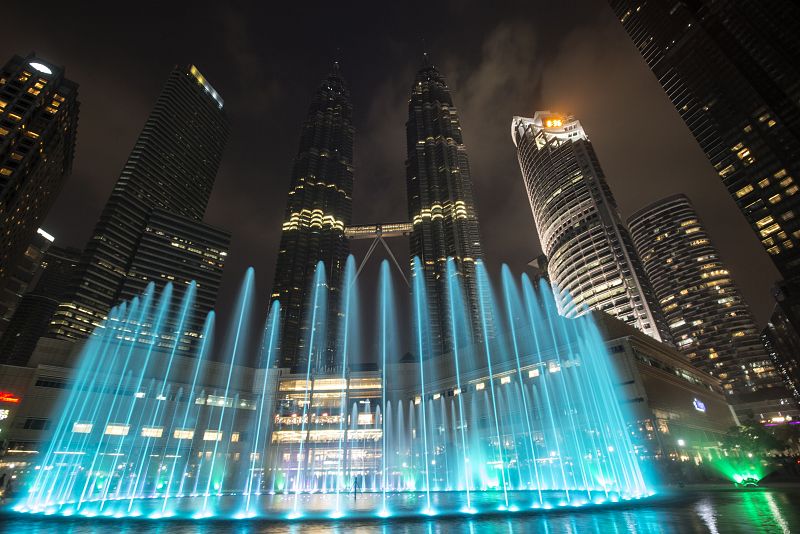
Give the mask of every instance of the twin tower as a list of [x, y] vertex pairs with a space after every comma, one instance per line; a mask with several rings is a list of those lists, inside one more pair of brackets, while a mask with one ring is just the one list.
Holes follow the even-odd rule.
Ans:
[[[337, 370], [338, 326], [342, 313], [340, 306], [345, 266], [350, 249], [346, 230], [352, 225], [353, 159], [354, 132], [350, 94], [338, 67], [335, 63], [332, 71], [317, 90], [304, 123], [298, 152], [294, 162], [271, 299], [281, 302], [280, 366], [299, 371], [329, 372]], [[450, 344], [444, 324], [448, 317], [445, 288], [447, 259], [453, 257], [471, 314], [473, 334], [480, 335], [475, 264], [483, 256], [467, 153], [458, 114], [443, 76], [428, 60], [427, 56], [414, 81], [408, 106], [406, 176], [410, 257], [419, 257], [423, 273], [411, 273], [424, 278], [431, 320], [431, 341], [434, 352], [446, 352]], [[325, 265], [327, 299], [326, 317], [316, 319], [327, 323], [327, 345], [311, 352], [306, 345], [312, 319], [312, 306], [309, 302], [316, 266], [321, 261]]]

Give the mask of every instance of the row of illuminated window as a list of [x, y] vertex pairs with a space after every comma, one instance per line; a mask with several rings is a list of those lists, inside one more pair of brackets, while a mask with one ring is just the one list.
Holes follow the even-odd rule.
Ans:
[[308, 227], [321, 229], [326, 228], [330, 228], [344, 231], [344, 222], [335, 218], [333, 215], [325, 215], [321, 209], [303, 209], [299, 212], [293, 212], [290, 216], [288, 221], [284, 222], [282, 229], [285, 231]]
[[[104, 434], [111, 436], [127, 436], [130, 431], [130, 424], [124, 424], [110, 423], [105, 426]], [[140, 432], [140, 436], [146, 438], [159, 438], [163, 437], [165, 428], [153, 426], [152, 427], [144, 426]], [[190, 440], [194, 439], [196, 431], [192, 428], [175, 428], [172, 433], [173, 439], [186, 440]], [[87, 434], [91, 433], [94, 427], [94, 423], [84, 422], [74, 422], [72, 428], [72, 432], [78, 434]], [[204, 430], [202, 437], [202, 441], [222, 441], [224, 432], [217, 430]], [[240, 437], [240, 432], [231, 432], [230, 441], [234, 443], [239, 441]]]
[[[544, 368], [551, 374], [560, 372], [563, 368], [576, 367], [581, 364], [576, 360], [567, 360], [560, 362], [551, 360], [545, 363], [527, 366], [520, 369], [522, 376], [526, 376], [530, 379], [535, 379], [541, 376]], [[430, 393], [426, 394], [426, 401], [435, 401], [445, 397], [452, 397], [461, 395], [464, 392], [476, 392], [485, 391], [489, 382], [489, 378], [486, 377], [473, 381], [462, 387], [457, 387], [441, 392]], [[516, 371], [511, 371], [507, 373], [495, 375], [495, 379], [500, 386], [511, 384]], [[422, 396], [416, 396], [414, 399], [414, 405], [420, 405], [422, 401]]]
[[436, 203], [432, 204], [430, 208], [422, 208], [419, 214], [413, 216], [411, 224], [416, 225], [421, 223], [426, 219], [435, 220], [443, 218], [447, 212], [452, 219], [466, 219], [468, 216], [466, 202], [458, 200], [454, 202], [452, 206], [448, 203], [443, 204]]
[[[779, 180], [780, 187], [786, 188], [786, 195], [794, 195], [797, 191], [797, 186], [792, 186], [793, 182], [793, 178], [791, 176], [787, 176], [787, 172], [784, 168], [773, 174], [775, 180]], [[736, 198], [741, 198], [755, 190], [753, 184], [748, 184], [735, 192]], [[759, 187], [763, 189], [769, 186], [771, 182], [769, 178], [765, 178], [757, 182]]]
[[279, 391], [342, 391], [346, 389], [354, 390], [373, 389], [382, 389], [382, 379], [379, 377], [371, 378], [350, 378], [348, 383], [348, 379], [317, 379], [311, 380], [295, 379], [281, 380], [279, 387]]

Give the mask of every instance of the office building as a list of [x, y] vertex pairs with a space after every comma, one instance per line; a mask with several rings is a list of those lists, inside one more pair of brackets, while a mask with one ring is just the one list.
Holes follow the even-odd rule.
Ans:
[[575, 117], [539, 111], [532, 118], [514, 117], [511, 130], [542, 250], [547, 258], [547, 269], [560, 312], [569, 317], [579, 315], [590, 309], [603, 311], [659, 340], [669, 341], [670, 337], [654, 299], [643, 270], [593, 147], [581, 124]]
[[[49, 335], [63, 339], [77, 340], [87, 337], [103, 320], [110, 309], [122, 299], [122, 292], [131, 269], [137, 270], [135, 258], [142, 244], [153, 210], [161, 210], [184, 219], [182, 226], [196, 224], [199, 232], [203, 227], [202, 221], [229, 133], [228, 122], [223, 109], [223, 100], [194, 65], [187, 67], [175, 67], [171, 72], [125, 164], [84, 252], [78, 276], [52, 318]], [[209, 309], [197, 306], [192, 324], [201, 323]], [[186, 272], [169, 273], [165, 266], [158, 271], [166, 277], [157, 279], [165, 282], [170, 275], [180, 279]], [[173, 293], [178, 300], [186, 286], [177, 284]], [[188, 251], [187, 262], [192, 262], [195, 253]], [[165, 258], [165, 262], [176, 265], [175, 261]]]
[[719, 254], [691, 202], [685, 195], [677, 194], [660, 200], [636, 212], [628, 220], [632, 239], [641, 259], [647, 276], [660, 305], [677, 348], [683, 352], [694, 366], [719, 379], [730, 400], [741, 414], [753, 409], [760, 413], [781, 410], [785, 399], [789, 398], [782, 376], [765, 350], [757, 325], [733, 280], [730, 270], [722, 263]]
[[4, 331], [25, 293], [33, 287], [40, 273], [43, 259], [47, 251], [54, 241], [54, 237], [40, 228], [28, 246], [22, 258], [9, 270], [5, 286], [0, 289], [0, 337]]
[[701, 0], [690, 2], [676, 2], [668, 0], [610, 0], [610, 5], [719, 176], [730, 195], [753, 229], [785, 280], [780, 303], [796, 330], [800, 327], [800, 194], [800, 65], [800, 45], [796, 37], [800, 24], [800, 5], [789, 0], [762, 2], [755, 0]]
[[71, 171], [75, 148], [79, 106], [77, 98], [78, 85], [65, 77], [65, 70], [31, 53], [25, 57], [15, 55], [0, 69], [0, 291], [20, 294], [19, 279], [15, 280], [21, 263], [30, 261], [26, 254], [30, 246], [34, 246], [38, 230]]
[[[293, 167], [271, 299], [280, 301], [281, 311], [280, 358], [277, 366], [305, 372], [310, 364], [315, 371], [335, 369], [339, 342], [340, 294], [349, 245], [343, 230], [351, 223], [353, 179], [353, 144], [352, 107], [348, 88], [335, 63], [332, 71], [316, 91], [304, 122], [298, 151]], [[311, 355], [309, 345], [313, 306], [310, 302], [316, 269], [319, 262], [324, 263], [327, 312], [318, 318], [318, 327], [327, 323], [326, 346], [318, 346]]]
[[42, 259], [40, 273], [33, 288], [23, 296], [10, 319], [7, 327], [0, 340], [0, 363], [19, 366], [26, 365], [40, 338], [46, 334], [51, 316], [64, 296], [71, 280], [76, 274], [82, 251], [74, 248], [67, 248], [51, 245]]
[[[429, 309], [431, 350], [436, 354], [451, 350], [449, 311], [449, 304], [446, 299], [447, 276], [446, 269], [448, 258], [453, 258], [469, 313], [469, 320], [473, 336], [478, 339], [484, 336], [476, 275], [476, 262], [483, 258], [479, 226], [467, 151], [463, 138], [459, 115], [444, 77], [429, 61], [426, 55], [422, 66], [416, 75], [408, 105], [406, 179], [409, 218], [413, 226], [410, 238], [410, 253], [412, 260], [412, 276], [423, 276]], [[413, 257], [420, 258], [422, 273], [414, 273]]]

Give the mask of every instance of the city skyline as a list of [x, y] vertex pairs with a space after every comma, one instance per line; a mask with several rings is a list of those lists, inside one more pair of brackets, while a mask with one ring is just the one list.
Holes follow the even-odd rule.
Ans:
[[[506, 260], [517, 272], [538, 253], [534, 227], [512, 148], [507, 146], [507, 122], [512, 115], [546, 107], [566, 109], [580, 115], [589, 128], [624, 216], [665, 194], [685, 191], [698, 200], [698, 208], [714, 234], [719, 236], [719, 248], [763, 325], [772, 307], [768, 289], [777, 278], [755, 239], [742, 235], [748, 227], [732, 203], [716, 202], [723, 190], [689, 135], [606, 5], [590, 2], [572, 27], [558, 28], [575, 53], [563, 54], [544, 44], [547, 30], [536, 24], [534, 30], [514, 25], [501, 9], [480, 34], [479, 47], [439, 42], [381, 43], [392, 52], [373, 76], [366, 78], [360, 63], [372, 64], [369, 56], [346, 45], [338, 55], [354, 93], [357, 144], [354, 224], [404, 219], [404, 207], [396, 201], [404, 195], [402, 136], [407, 81], [418, 66], [421, 53], [426, 49], [449, 77], [466, 132], [488, 264], [493, 272]], [[236, 56], [228, 48], [220, 59], [199, 47], [196, 60], [184, 45], [170, 58], [168, 53], [142, 71], [142, 80], [133, 80], [115, 100], [127, 104], [112, 115], [106, 102], [91, 111], [93, 90], [91, 86], [82, 111], [86, 113], [77, 158], [78, 169], [44, 227], [56, 235], [58, 245], [83, 244], [93, 222], [69, 215], [77, 211], [94, 220], [131, 143], [131, 131], [140, 127], [145, 113], [140, 111], [154, 96], [154, 83], [175, 63], [194, 60], [213, 81], [232, 113], [234, 148], [226, 155], [209, 211], [209, 222], [232, 229], [233, 241], [222, 290], [221, 307], [229, 309], [246, 265], [255, 264], [260, 306], [265, 314], [292, 157], [256, 157], [266, 148], [292, 153], [286, 146], [296, 142], [303, 112], [314, 86], [333, 58], [305, 53], [304, 61], [313, 61], [280, 87], [268, 76], [269, 62], [260, 63], [260, 51], [253, 31], [246, 31], [237, 62], [251, 61], [255, 78], [244, 76], [241, 85], [231, 80], [224, 60]], [[641, 142], [638, 137], [603, 125], [612, 114], [620, 114], [648, 110], [671, 135], [652, 131], [644, 151], [654, 168], [645, 173], [649, 165], [620, 157], [628, 144]], [[620, 93], [593, 105], [581, 99], [582, 94], [563, 90], [579, 72]], [[592, 73], [587, 34], [612, 39], [616, 46], [604, 54], [625, 56], [625, 61], [614, 60], [605, 74]], [[254, 112], [277, 111], [277, 119], [256, 130], [242, 122], [243, 86], [259, 85]], [[36, 49], [44, 57], [68, 67], [76, 80], [87, 60], [68, 49], [58, 58], [23, 36], [14, 41]], [[486, 102], [502, 91], [502, 83], [489, 80], [498, 75], [512, 87], [512, 98], [495, 106]], [[98, 137], [96, 118], [102, 111], [120, 135]], [[286, 142], [263, 143], [264, 136], [273, 137], [285, 120]], [[225, 15], [226, 30], [247, 24], [235, 13]], [[530, 60], [527, 46], [537, 46], [547, 60]], [[673, 147], [680, 146], [681, 165], [667, 163]], [[643, 174], [651, 177], [646, 187], [630, 190]], [[648, 93], [645, 104], [630, 101], [630, 96]], [[102, 66], [105, 60], [95, 56], [88, 65]], [[143, 56], [133, 56], [130, 63], [143, 63]], [[358, 201], [369, 193], [375, 201]], [[270, 57], [277, 64], [292, 60]], [[678, 170], [689, 163], [690, 172]], [[112, 83], [116, 74], [102, 80]], [[631, 86], [631, 72], [638, 85]]]

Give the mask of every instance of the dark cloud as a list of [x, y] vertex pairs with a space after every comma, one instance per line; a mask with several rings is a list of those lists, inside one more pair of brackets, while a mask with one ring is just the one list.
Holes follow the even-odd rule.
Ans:
[[[0, 48], [0, 57], [34, 50], [67, 68], [69, 76], [80, 83], [81, 109], [78, 150], [74, 173], [46, 224], [62, 243], [83, 246], [172, 64], [195, 62], [224, 97], [233, 132], [206, 216], [210, 223], [232, 230], [233, 240], [219, 304], [224, 317], [233, 304], [245, 268], [255, 266], [258, 297], [264, 312], [272, 278], [290, 171], [306, 109], [316, 87], [337, 57], [352, 89], [356, 125], [354, 217], [356, 223], [405, 220], [405, 124], [409, 91], [424, 49], [447, 77], [461, 116], [471, 164], [486, 254], [493, 272], [505, 261], [518, 271], [540, 251], [509, 131], [512, 115], [531, 115], [538, 109], [571, 111], [580, 118], [593, 141], [624, 216], [660, 197], [682, 190], [692, 197], [757, 316], [763, 323], [771, 307], [768, 289], [778, 274], [605, 2], [597, 0], [567, 2], [499, 2], [491, 5], [466, 2], [357, 3], [274, 5], [267, 4], [142, 3], [118, 14], [113, 3], [85, 3], [78, 13], [71, 3], [11, 3], [2, 15], [8, 22]], [[364, 270], [365, 294], [375, 282], [378, 260]], [[404, 266], [407, 262], [407, 244], [393, 241], [392, 246]], [[360, 259], [368, 242], [352, 246]]]

